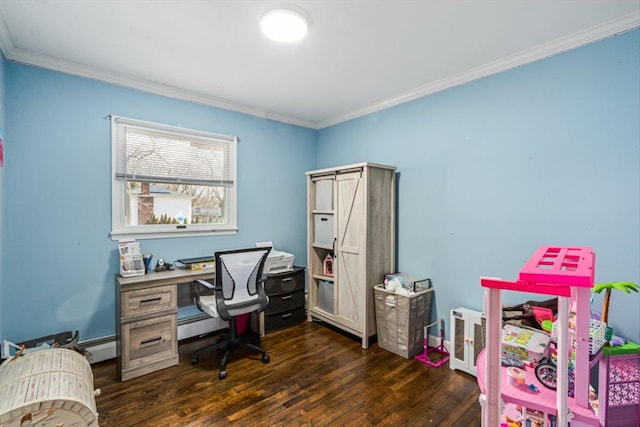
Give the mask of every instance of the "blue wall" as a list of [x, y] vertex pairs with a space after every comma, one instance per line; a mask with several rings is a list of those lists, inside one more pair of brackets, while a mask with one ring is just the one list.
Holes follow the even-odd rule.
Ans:
[[[319, 168], [367, 160], [399, 167], [398, 270], [434, 279], [437, 311], [431, 318], [448, 318], [450, 309], [462, 306], [482, 310], [483, 291], [478, 281], [482, 275], [514, 280], [520, 268], [540, 245], [592, 246], [596, 254], [596, 282], [624, 280], [640, 283], [640, 120], [640, 31], [635, 31], [496, 75], [319, 131], [318, 162]], [[630, 297], [616, 290], [612, 296], [610, 322], [616, 331], [629, 339], [640, 341], [639, 294]], [[526, 301], [522, 294], [505, 292], [503, 300], [512, 303]], [[600, 312], [602, 296], [596, 296], [593, 308]], [[532, 295], [539, 301], [548, 297]]]
[[[277, 248], [294, 253], [302, 266], [306, 259], [306, 191], [304, 171], [364, 161], [396, 165], [399, 171], [398, 264], [400, 271], [431, 277], [437, 292], [434, 317], [448, 318], [449, 309], [459, 306], [482, 309], [481, 275], [514, 279], [522, 265], [540, 245], [592, 246], [597, 254], [596, 281], [628, 280], [640, 283], [639, 263], [640, 255], [640, 31], [626, 34], [316, 132], [315, 131], [10, 62], [2, 62], [5, 114], [5, 168], [0, 174], [5, 199], [1, 202], [2, 238], [0, 265], [0, 337], [17, 341], [64, 330], [80, 329], [82, 340], [115, 334], [115, 299], [114, 276], [118, 267], [114, 242], [110, 240], [110, 114], [239, 136], [239, 233], [234, 236], [141, 240], [142, 250], [169, 259], [201, 255], [218, 249], [252, 245], [257, 241], [273, 240]], [[612, 297], [611, 324], [622, 336], [640, 341], [639, 296], [628, 297], [619, 293]], [[506, 292], [506, 301], [520, 302], [524, 296]], [[596, 296], [594, 308], [599, 310], [602, 296]]]
[[[3, 310], [3, 292], [4, 259], [3, 255], [4, 237], [4, 187], [4, 167], [0, 167], [0, 338], [2, 338], [3, 324], [3, 317], [1, 314]], [[0, 130], [1, 128], [0, 134], [4, 137], [6, 131], [5, 126], [5, 59], [4, 55], [0, 50]]]
[[306, 171], [314, 168], [316, 155], [316, 132], [309, 129], [159, 96], [16, 63], [6, 63], [7, 123], [12, 124], [6, 132], [5, 203], [4, 265], [2, 318], [4, 325], [1, 336], [16, 341], [79, 328], [81, 340], [115, 334], [115, 293], [114, 276], [118, 269], [116, 245], [109, 237], [111, 222], [111, 147], [109, 114], [237, 136], [241, 138], [238, 150], [238, 235], [228, 236], [141, 240], [142, 250], [171, 261], [178, 258], [211, 254], [217, 249], [252, 246], [258, 241], [272, 240], [278, 249], [294, 253], [299, 262], [306, 260]]

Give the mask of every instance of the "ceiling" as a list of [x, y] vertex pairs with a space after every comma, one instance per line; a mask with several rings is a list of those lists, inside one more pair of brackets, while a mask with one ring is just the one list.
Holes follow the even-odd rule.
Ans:
[[[161, 1], [143, 0], [0, 0], [0, 45], [7, 59], [169, 96], [317, 129], [335, 124], [639, 27], [640, 23], [639, 0], [463, 0], [349, 0], [221, 1], [169, 0]], [[297, 44], [279, 44], [266, 39], [259, 31], [259, 19], [268, 9], [287, 5], [305, 14], [311, 22], [307, 37]]]

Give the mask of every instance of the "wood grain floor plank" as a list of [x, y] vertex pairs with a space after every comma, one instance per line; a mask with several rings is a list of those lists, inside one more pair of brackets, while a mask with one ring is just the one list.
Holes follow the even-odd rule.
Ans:
[[93, 366], [95, 387], [102, 389], [102, 395], [96, 398], [101, 426], [258, 426], [480, 426], [479, 391], [475, 377], [449, 369], [448, 365], [433, 368], [411, 359], [407, 360], [381, 348], [374, 342], [368, 350], [362, 349], [359, 340], [319, 323], [305, 323], [269, 334], [261, 342], [271, 358], [271, 363], [263, 364], [258, 356], [243, 352], [233, 355], [227, 367], [228, 377], [224, 380], [218, 380], [220, 354], [214, 352], [202, 354], [197, 365], [190, 365], [192, 351], [216, 340], [216, 335], [180, 342], [180, 360], [177, 366], [124, 382], [119, 382], [115, 360], [102, 362]]

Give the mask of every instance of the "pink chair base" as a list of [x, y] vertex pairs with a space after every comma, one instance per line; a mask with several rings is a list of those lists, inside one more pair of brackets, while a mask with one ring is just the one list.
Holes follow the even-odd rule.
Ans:
[[[423, 353], [415, 356], [415, 360], [426, 364], [432, 367], [437, 368], [449, 361], [450, 355], [442, 343], [438, 347], [428, 346], [427, 343], [428, 339], [425, 338], [424, 343], [424, 349]], [[429, 357], [429, 353], [431, 353], [434, 352], [444, 355], [439, 361], [432, 361]]]

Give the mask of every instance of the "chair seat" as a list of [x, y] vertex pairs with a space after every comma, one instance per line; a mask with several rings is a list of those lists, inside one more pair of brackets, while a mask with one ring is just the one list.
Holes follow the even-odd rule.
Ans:
[[202, 310], [211, 316], [211, 317], [218, 318], [219, 316], [217, 309], [216, 299], [214, 295], [209, 296], [201, 296], [199, 300]]
[[259, 310], [261, 306], [259, 302], [251, 304], [247, 305], [248, 304], [239, 304], [237, 308], [230, 305], [227, 308], [230, 315], [235, 317], [236, 316]]

